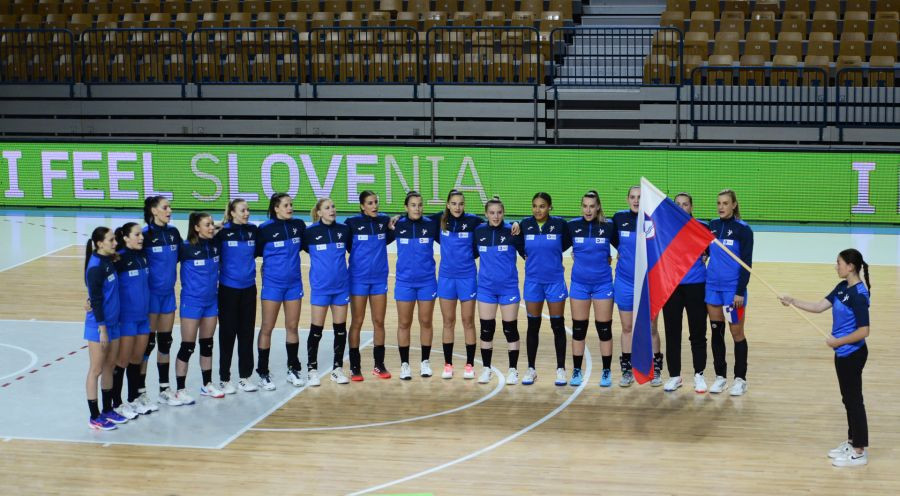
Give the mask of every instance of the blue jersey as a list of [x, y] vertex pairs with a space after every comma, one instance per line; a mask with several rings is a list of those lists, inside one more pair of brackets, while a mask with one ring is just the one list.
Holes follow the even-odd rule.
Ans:
[[[472, 238], [475, 228], [485, 222], [482, 218], [465, 212], [461, 217], [448, 216], [446, 226], [441, 226], [441, 233], [439, 238], [441, 259], [439, 269], [439, 277], [456, 278], [472, 278], [476, 276], [476, 268], [474, 260], [472, 245]], [[436, 217], [441, 219], [442, 214]]]
[[571, 239], [566, 221], [560, 217], [550, 216], [543, 225], [539, 226], [534, 217], [528, 217], [520, 223], [521, 231], [524, 236], [524, 247], [526, 256], [525, 273], [526, 280], [542, 284], [564, 283], [564, 268], [562, 262], [562, 253], [571, 246]]
[[495, 227], [485, 223], [477, 227], [473, 236], [473, 244], [475, 248], [475, 255], [480, 257], [478, 272], [478, 291], [485, 291], [489, 293], [501, 295], [518, 294], [518, 284], [517, 253], [522, 256], [525, 254], [522, 235], [515, 236], [511, 235], [511, 226], [508, 222]]
[[143, 249], [149, 261], [150, 269], [150, 290], [152, 294], [164, 296], [173, 293], [177, 275], [178, 249], [183, 240], [177, 228], [171, 225], [161, 227], [151, 223], [143, 229]]
[[119, 253], [119, 258], [115, 263], [118, 278], [120, 305], [120, 314], [119, 321], [124, 322], [136, 322], [148, 320], [150, 298], [149, 285], [149, 262], [144, 252], [140, 250], [123, 249]]
[[252, 223], [242, 224], [235, 224], [227, 221], [216, 235], [216, 239], [221, 249], [221, 264], [220, 283], [224, 286], [235, 289], [244, 289], [256, 285], [256, 242], [258, 238], [258, 227]]
[[608, 220], [601, 222], [598, 218], [590, 222], [581, 217], [568, 222], [568, 231], [572, 241], [573, 266], [571, 276], [571, 280], [580, 284], [593, 285], [612, 282], [612, 271], [610, 265], [610, 247], [615, 239], [616, 231], [612, 222]]
[[302, 220], [293, 218], [288, 220], [270, 219], [259, 226], [258, 239], [256, 246], [256, 256], [263, 256], [262, 273], [263, 287], [289, 288], [302, 285], [302, 278], [300, 268], [300, 253], [302, 246], [302, 238], [307, 225]]
[[349, 263], [350, 276], [354, 283], [367, 284], [377, 284], [386, 282], [389, 272], [387, 254], [387, 247], [394, 239], [394, 234], [388, 227], [390, 220], [388, 216], [380, 214], [374, 217], [363, 214], [359, 214], [346, 220], [346, 224], [350, 231], [351, 236], [349, 250], [350, 254]]
[[405, 216], [399, 218], [395, 225], [394, 233], [397, 243], [396, 281], [401, 284], [415, 287], [434, 282], [436, 265], [434, 258], [434, 242], [438, 238], [440, 229], [440, 214], [429, 216], [414, 221]]
[[633, 286], [634, 282], [636, 237], [637, 213], [627, 210], [622, 210], [613, 215], [613, 221], [616, 231], [616, 236], [614, 244], [618, 252], [617, 257], [615, 276], [616, 284], [624, 283]]
[[[714, 242], [710, 247], [710, 256], [707, 271], [707, 286], [718, 291], [735, 291], [736, 295], [745, 296], [750, 275], [751, 274]], [[716, 219], [711, 221], [709, 227], [711, 232], [731, 251], [737, 255], [748, 266], [752, 267], [753, 235], [752, 231], [746, 223], [733, 217], [728, 219]]]
[[[833, 319], [832, 336], [836, 338], [840, 338], [851, 334], [861, 327], [869, 326], [869, 312], [870, 298], [868, 290], [862, 282], [858, 283], [852, 287], [848, 287], [847, 281], [841, 281], [826, 298], [832, 305], [832, 315]], [[834, 350], [838, 357], [846, 357], [865, 345], [865, 339], [859, 341], [842, 345]]]
[[220, 252], [218, 244], [215, 240], [207, 240], [201, 239], [195, 244], [186, 241], [181, 244], [179, 257], [181, 264], [181, 301], [190, 305], [205, 306], [212, 304], [217, 300]]
[[[688, 272], [683, 278], [680, 284], [694, 284], [706, 282], [706, 266], [704, 262], [704, 255], [701, 255], [694, 263]], [[706, 224], [701, 222], [704, 226], [708, 227]]]
[[120, 317], [120, 300], [117, 274], [111, 258], [106, 256], [102, 256], [95, 253], [90, 258], [85, 274], [85, 280], [91, 309], [87, 311], [84, 324], [94, 327], [100, 325], [117, 325]]
[[312, 290], [321, 294], [333, 294], [345, 292], [349, 287], [349, 275], [346, 255], [350, 237], [350, 231], [347, 225], [335, 222], [328, 224], [317, 222], [306, 228], [302, 245], [304, 250], [308, 252], [310, 257], [310, 266], [309, 279]]

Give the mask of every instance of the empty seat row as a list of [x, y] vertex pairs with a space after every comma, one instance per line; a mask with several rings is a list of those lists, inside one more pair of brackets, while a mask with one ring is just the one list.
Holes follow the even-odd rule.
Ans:
[[[748, 0], [695, 0], [693, 9], [690, 0], [667, 0], [666, 11], [680, 11], [686, 19], [692, 12], [701, 11], [712, 12], [717, 18], [721, 12], [740, 12], [747, 16], [752, 12], [771, 12], [777, 16], [784, 12], [795, 11], [804, 12], [808, 16], [812, 11], [810, 6], [815, 6], [815, 11], [830, 11], [838, 13], [849, 11], [860, 11], [871, 12], [872, 0], [807, 0], [756, 0], [752, 2]], [[876, 0], [875, 5], [875, 12], [888, 11], [900, 12], [900, 0]]]
[[667, 11], [661, 19], [661, 26], [672, 26], [684, 31], [703, 31], [709, 33], [711, 38], [716, 31], [735, 31], [743, 34], [749, 26], [749, 31], [765, 31], [771, 34], [781, 31], [790, 31], [802, 33], [828, 31], [836, 34], [840, 32], [861, 32], [866, 33], [883, 31], [896, 32], [900, 29], [900, 15], [896, 12], [880, 12], [875, 19], [870, 19], [865, 11], [848, 11], [842, 20], [833, 12], [828, 12], [818, 13], [810, 20], [801, 12], [786, 12], [786, 16], [779, 21], [769, 12], [756, 14], [747, 21], [740, 12], [726, 12], [720, 20], [713, 18], [711, 12], [693, 12], [691, 19], [681, 19], [680, 14], [672, 15]]

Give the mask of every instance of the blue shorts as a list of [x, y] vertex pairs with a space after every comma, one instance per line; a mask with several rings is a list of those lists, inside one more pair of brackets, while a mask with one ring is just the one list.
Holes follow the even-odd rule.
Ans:
[[[94, 324], [87, 324], [86, 322], [84, 329], [84, 340], [95, 342], [100, 342], [99, 327]], [[118, 339], [120, 335], [119, 325], [107, 326], [107, 333], [110, 341]]]
[[215, 301], [207, 305], [192, 305], [182, 301], [179, 313], [181, 318], [195, 319], [198, 320], [202, 318], [217, 317], [218, 315], [218, 303]]
[[724, 291], [713, 289], [707, 286], [705, 292], [705, 302], [710, 305], [723, 307], [723, 311], [727, 322], [731, 324], [739, 323], [744, 320], [744, 313], [748, 303], [748, 299], [745, 295], [743, 307], [738, 308], [734, 307], [734, 299], [736, 291], [732, 290]]
[[379, 295], [386, 294], [388, 290], [388, 286], [387, 282], [373, 284], [353, 282], [351, 280], [350, 289], [350, 294], [353, 296], [360, 296]]
[[474, 276], [470, 278], [438, 278], [437, 297], [449, 300], [455, 299], [463, 302], [475, 299], [477, 295], [477, 278]]
[[526, 302], [542, 302], [545, 300], [549, 303], [564, 301], [568, 296], [568, 292], [564, 282], [556, 283], [539, 283], [531, 282], [526, 280], [524, 284], [524, 298]]
[[496, 293], [483, 288], [478, 290], [477, 297], [477, 301], [490, 304], [506, 305], [519, 303], [521, 300], [518, 290]]
[[437, 295], [438, 287], [436, 280], [433, 280], [425, 284], [419, 285], [408, 285], [398, 282], [395, 283], [394, 294], [396, 301], [434, 301]]
[[350, 299], [350, 293], [346, 290], [338, 293], [324, 294], [318, 294], [314, 289], [311, 293], [310, 301], [311, 305], [325, 307], [335, 305], [340, 306], [349, 304]]
[[263, 286], [260, 295], [261, 300], [266, 300], [280, 302], [298, 300], [304, 296], [303, 285], [298, 285], [288, 288], [267, 286]]
[[119, 326], [119, 330], [120, 336], [126, 336], [147, 335], [150, 333], [149, 320], [143, 320], [141, 321], [136, 321], [124, 322], [120, 321]]
[[614, 301], [619, 310], [629, 312], [633, 311], [633, 306], [634, 288], [633, 283], [619, 282], [617, 279], [614, 284]]
[[162, 295], [150, 294], [149, 314], [169, 314], [175, 312], [176, 308], [176, 302], [174, 290], [171, 294]]
[[604, 300], [613, 298], [614, 289], [611, 281], [606, 283], [592, 284], [584, 284], [572, 281], [570, 289], [570, 298], [577, 300]]

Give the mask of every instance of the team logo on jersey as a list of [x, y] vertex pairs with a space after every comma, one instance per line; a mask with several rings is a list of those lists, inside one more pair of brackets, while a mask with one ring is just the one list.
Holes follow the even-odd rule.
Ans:
[[482, 241], [482, 242], [486, 240], [487, 239], [483, 237], [478, 239], [480, 240], [478, 241]]
[[127, 266], [131, 266], [135, 263], [133, 261], [129, 261], [127, 265]]
[[315, 240], [318, 240], [322, 238], [322, 236], [320, 235], [318, 236], [317, 237], [316, 235]]
[[602, 236], [604, 233], [605, 232], [604, 229], [600, 228], [598, 231], [598, 234]]
[[727, 232], [727, 236], [731, 236], [733, 232], [733, 230], [729, 229]]
[[575, 233], [579, 233], [583, 230], [579, 228], [580, 229], [576, 229], [575, 232]]
[[232, 232], [229, 232], [227, 235], [227, 237], [234, 237], [232, 236], [236, 233]]
[[365, 229], [365, 226], [360, 226], [359, 225], [358, 230], [362, 231], [361, 230]]
[[627, 222], [623, 222], [622, 225], [624, 227], [626, 227], [630, 224]]
[[280, 234], [280, 232], [274, 232], [273, 234], [273, 238], [277, 238]]
[[549, 225], [549, 232], [553, 232], [555, 227], [556, 226], [551, 225], [550, 227]]
[[849, 299], [849, 294], [844, 294], [843, 298], [840, 300], [843, 302], [847, 302]]
[[465, 223], [463, 223], [462, 226], [462, 230], [465, 230], [467, 228], [467, 224]]
[[337, 238], [340, 239], [342, 239], [342, 233], [338, 232], [337, 234]]
[[505, 242], [506, 237], [501, 235], [500, 240], [501, 243]]
[[514, 302], [517, 298], [516, 296], [512, 296], [508, 298], [509, 303], [510, 302]]
[[528, 229], [530, 231], [534, 229], [534, 226], [529, 226]]
[[427, 235], [427, 229], [423, 229], [422, 232], [423, 235]]
[[195, 251], [194, 254], [194, 256], [199, 256], [201, 252], [199, 251]]
[[407, 231], [404, 229], [399, 231], [400, 234], [403, 234]]
[[153, 243], [157, 243], [158, 242], [158, 238], [153, 238], [151, 242]]
[[292, 233], [296, 235], [298, 230], [296, 227], [294, 228], [292, 228]]
[[213, 253], [216, 254], [217, 254], [218, 249], [217, 247], [213, 247]]
[[384, 224], [378, 224], [379, 230], [383, 230], [384, 228]]

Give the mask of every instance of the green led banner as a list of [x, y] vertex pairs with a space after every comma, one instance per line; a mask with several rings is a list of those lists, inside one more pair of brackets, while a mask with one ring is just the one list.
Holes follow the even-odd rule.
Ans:
[[736, 190], [743, 217], [751, 221], [900, 223], [900, 202], [898, 198], [900, 153], [555, 149], [436, 147], [171, 144], [0, 143], [0, 207], [141, 208], [143, 197], [159, 193], [171, 198], [174, 209], [220, 211], [231, 197], [247, 198], [252, 210], [262, 213], [272, 192], [285, 191], [295, 197], [295, 210], [308, 211], [318, 197], [332, 197], [343, 215], [357, 212], [358, 193], [369, 188], [379, 194], [383, 212], [402, 212], [405, 193], [412, 188], [422, 192], [428, 212], [440, 210], [451, 187], [465, 191], [469, 212], [480, 213], [484, 201], [499, 194], [512, 218], [530, 214], [530, 199], [535, 192], [545, 191], [553, 195], [555, 215], [578, 216], [581, 195], [589, 189], [599, 190], [606, 215], [626, 207], [626, 190], [644, 175], [670, 196], [683, 191], [693, 194], [697, 218], [715, 217], [716, 194], [725, 187]]

